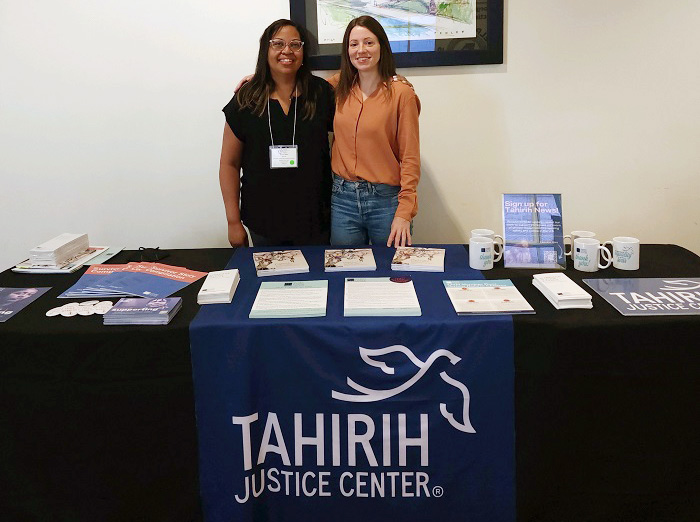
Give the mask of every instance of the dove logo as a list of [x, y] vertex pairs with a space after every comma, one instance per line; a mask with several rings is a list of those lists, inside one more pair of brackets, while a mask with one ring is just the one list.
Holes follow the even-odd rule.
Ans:
[[652, 291], [622, 292], [610, 292], [610, 295], [619, 298], [626, 306], [625, 310], [634, 311], [673, 311], [681, 313], [700, 309], [700, 281], [689, 279], [676, 279], [670, 280], [662, 279], [661, 282], [655, 282]]
[[685, 291], [700, 290], [700, 282], [691, 280], [678, 279], [680, 280], [663, 280], [666, 286], [662, 286], [659, 290], [678, 291]]
[[[395, 345], [377, 349], [359, 348], [360, 357], [368, 365], [377, 368], [386, 374], [393, 375], [396, 370], [377, 358], [394, 353], [403, 353], [417, 369], [413, 376], [401, 384], [390, 389], [377, 389], [366, 387], [357, 383], [348, 376], [347, 385], [358, 393], [354, 394], [333, 390], [331, 394], [334, 399], [349, 402], [378, 402], [401, 394], [419, 382], [428, 372], [435, 362], [442, 358], [446, 358], [454, 366], [462, 359], [448, 350], [439, 349], [430, 354], [426, 360], [422, 361], [407, 347], [400, 345]], [[461, 392], [463, 399], [463, 405], [461, 415], [461, 421], [457, 420], [452, 412], [448, 411], [446, 403], [440, 403], [439, 407], [441, 413], [451, 426], [460, 431], [467, 433], [477, 433], [469, 420], [470, 393], [465, 384], [449, 376], [447, 372], [443, 371], [439, 374], [444, 382], [456, 388]]]

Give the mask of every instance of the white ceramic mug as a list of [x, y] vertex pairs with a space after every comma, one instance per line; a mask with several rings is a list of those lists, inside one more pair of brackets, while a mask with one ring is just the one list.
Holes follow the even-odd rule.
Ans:
[[501, 259], [501, 253], [494, 255], [494, 243], [493, 239], [486, 237], [477, 237], [479, 236], [470, 238], [469, 245], [469, 263], [471, 268], [479, 270], [488, 270], [493, 268], [494, 262]]
[[[570, 234], [564, 235], [565, 251], [566, 256], [572, 256], [573, 246], [574, 243], [577, 238], [593, 238], [597, 235], [593, 232], [589, 231], [578, 230], [576, 231], [572, 231]], [[566, 251], [566, 245], [568, 244], [570, 247], [569, 251]], [[569, 243], [567, 243], [567, 239], [569, 239]]]
[[493, 230], [480, 228], [471, 230], [470, 237], [484, 237], [492, 239], [494, 243], [494, 249], [495, 253], [499, 256], [496, 260], [497, 261], [503, 253], [504, 240], [502, 236], [495, 233]]
[[619, 236], [613, 238], [612, 241], [606, 241], [603, 245], [610, 245], [612, 252], [612, 260], [613, 267], [623, 270], [635, 270], [639, 269], [640, 250], [640, 243], [639, 239], [631, 237]]
[[[610, 253], [597, 239], [584, 237], [579, 237], [574, 240], [572, 252], [574, 267], [577, 270], [587, 272], [595, 272], [601, 269], [608, 268], [612, 262], [612, 257]], [[602, 265], [600, 261], [601, 256], [606, 263]]]

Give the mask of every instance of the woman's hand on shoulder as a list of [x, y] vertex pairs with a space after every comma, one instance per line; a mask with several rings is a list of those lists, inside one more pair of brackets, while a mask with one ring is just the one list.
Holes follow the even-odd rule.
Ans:
[[404, 246], [411, 246], [411, 240], [410, 221], [400, 217], [395, 216], [392, 222], [390, 234], [387, 243], [387, 247], [391, 247], [393, 242], [393, 247]]
[[251, 81], [254, 75], [252, 74], [248, 74], [250, 75], [245, 76], [241, 79], [237, 85], [234, 90], [234, 94], [239, 91], [241, 87], [250, 81]]
[[392, 82], [399, 82], [404, 84], [411, 88], [415, 93], [415, 90], [411, 82], [406, 78], [402, 75], [394, 75], [392, 78]]
[[248, 246], [248, 236], [246, 231], [241, 222], [237, 221], [238, 222], [228, 223], [228, 239], [231, 246], [235, 247], [244, 246]]

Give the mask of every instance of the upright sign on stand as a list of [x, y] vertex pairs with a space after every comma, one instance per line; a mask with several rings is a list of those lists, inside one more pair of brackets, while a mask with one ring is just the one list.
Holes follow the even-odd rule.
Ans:
[[504, 252], [504, 267], [509, 268], [533, 268], [566, 269], [563, 233], [561, 194], [503, 194]]

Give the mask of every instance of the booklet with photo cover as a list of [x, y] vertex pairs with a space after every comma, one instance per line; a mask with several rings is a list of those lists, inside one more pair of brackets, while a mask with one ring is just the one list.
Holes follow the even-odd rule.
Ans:
[[566, 269], [566, 260], [564, 249], [561, 194], [503, 194], [504, 252], [503, 256], [505, 268], [529, 268]]
[[280, 251], [256, 252], [252, 253], [256, 272], [258, 277], [304, 273], [309, 272], [309, 266], [301, 250], [282, 250]]
[[397, 247], [391, 265], [391, 270], [402, 271], [417, 271], [444, 272], [444, 265], [445, 249], [439, 248], [413, 247]]
[[376, 270], [376, 263], [371, 249], [367, 248], [361, 249], [333, 249], [325, 250], [324, 263], [324, 269], [329, 272], [334, 271], [371, 271]]

